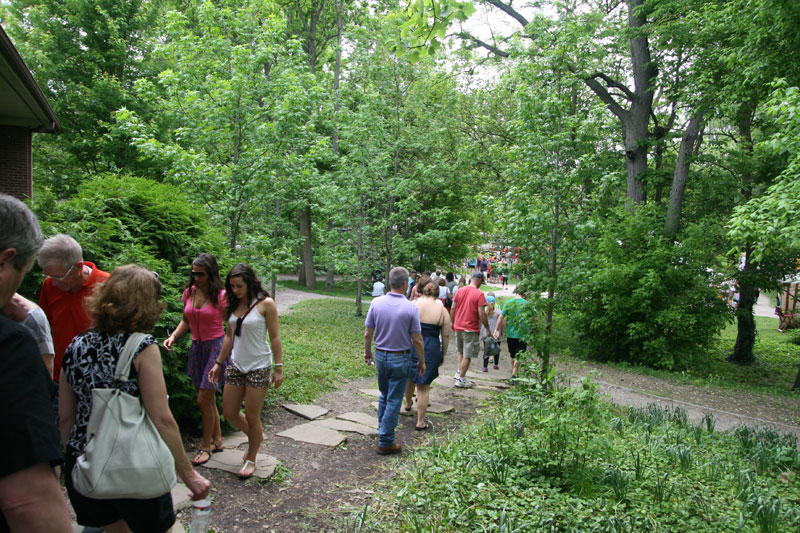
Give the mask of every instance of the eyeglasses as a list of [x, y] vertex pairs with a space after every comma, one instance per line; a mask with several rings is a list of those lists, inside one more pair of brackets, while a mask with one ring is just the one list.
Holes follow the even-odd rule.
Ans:
[[77, 265], [77, 263], [76, 263], [72, 265], [72, 266], [64, 275], [60, 276], [61, 277], [57, 276], [46, 275], [46, 277], [52, 279], [50, 280], [59, 281], [63, 281], [70, 275], [73, 270]]
[[206, 272], [198, 271], [191, 271], [190, 273], [191, 277], [195, 277], [202, 278], [208, 275], [207, 274]]

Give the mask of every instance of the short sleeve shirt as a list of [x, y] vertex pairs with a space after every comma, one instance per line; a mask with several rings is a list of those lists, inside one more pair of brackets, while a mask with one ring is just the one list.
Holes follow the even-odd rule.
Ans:
[[502, 312], [506, 325], [506, 336], [511, 338], [520, 339], [524, 338], [529, 328], [525, 320], [522, 316], [522, 309], [526, 302], [524, 298], [514, 298], [505, 302]]
[[411, 334], [416, 333], [421, 333], [421, 327], [418, 308], [415, 304], [406, 299], [404, 295], [391, 292], [373, 300], [368, 311], [365, 324], [367, 328], [373, 329], [376, 349], [384, 351], [403, 351], [410, 350], [413, 345]]
[[149, 345], [157, 343], [155, 338], [149, 335], [140, 343], [131, 365], [129, 379], [125, 382], [117, 383], [114, 378], [116, 363], [130, 334], [126, 333], [109, 333], [93, 331], [88, 331], [75, 337], [68, 347], [63, 360], [63, 368], [65, 376], [76, 397], [76, 421], [70, 432], [67, 448], [75, 457], [81, 454], [86, 443], [86, 433], [92, 406], [92, 389], [117, 387], [124, 392], [136, 397], [140, 396], [137, 373], [134, 363], [140, 352]]
[[29, 311], [22, 323], [26, 327], [31, 331], [37, 344], [40, 354], [54, 354], [54, 348], [50, 326], [45, 313], [38, 307]]
[[456, 310], [453, 328], [456, 331], [471, 331], [476, 333], [480, 331], [479, 308], [487, 305], [485, 294], [479, 289], [469, 284], [457, 291], [453, 301], [456, 305]]

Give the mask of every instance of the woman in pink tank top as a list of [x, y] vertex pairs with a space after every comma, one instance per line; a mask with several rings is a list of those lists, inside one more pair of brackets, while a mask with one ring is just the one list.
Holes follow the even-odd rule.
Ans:
[[224, 337], [223, 320], [226, 298], [216, 259], [212, 254], [202, 253], [193, 261], [182, 297], [184, 308], [182, 320], [174, 331], [163, 343], [164, 348], [170, 351], [175, 341], [181, 338], [187, 331], [191, 331], [192, 340], [189, 352], [187, 372], [197, 390], [197, 401], [202, 417], [202, 440], [200, 448], [192, 462], [195, 466], [208, 462], [212, 454], [223, 450], [219, 411], [216, 402], [217, 385], [208, 381], [208, 374], [217, 360]]

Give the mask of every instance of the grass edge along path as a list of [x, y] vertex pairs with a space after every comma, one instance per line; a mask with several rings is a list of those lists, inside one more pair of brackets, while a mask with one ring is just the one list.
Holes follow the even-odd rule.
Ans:
[[558, 388], [550, 393], [537, 386], [517, 387], [499, 398], [478, 422], [451, 440], [416, 450], [401, 466], [398, 477], [384, 496], [356, 519], [350, 531], [714, 531], [796, 532], [800, 524], [800, 458], [795, 434], [782, 434], [771, 429], [742, 426], [728, 432], [715, 432], [713, 415], [695, 425], [688, 422], [685, 410], [679, 407], [664, 409], [654, 404], [642, 409], [618, 407], [598, 400], [597, 387], [585, 381], [577, 387]]
[[313, 299], [299, 302], [292, 308], [292, 312], [280, 316], [280, 326], [283, 348], [285, 381], [272, 400], [296, 403], [311, 403], [323, 394], [335, 389], [341, 382], [374, 375], [374, 368], [364, 364], [363, 347], [364, 317], [355, 316], [352, 302], [341, 299]]

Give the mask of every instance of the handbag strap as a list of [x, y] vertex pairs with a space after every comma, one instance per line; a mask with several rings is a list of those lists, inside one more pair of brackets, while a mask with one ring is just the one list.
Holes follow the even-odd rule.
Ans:
[[134, 332], [128, 338], [118, 359], [115, 371], [115, 380], [125, 382], [128, 380], [130, 373], [130, 365], [137, 352], [137, 348], [147, 335], [146, 333]]

